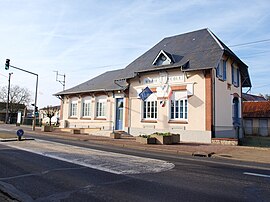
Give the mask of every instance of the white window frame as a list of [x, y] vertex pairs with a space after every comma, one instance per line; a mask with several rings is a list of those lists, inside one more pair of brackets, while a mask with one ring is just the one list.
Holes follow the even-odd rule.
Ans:
[[77, 117], [78, 111], [78, 101], [77, 100], [73, 100], [72, 102], [71, 100], [70, 107], [70, 117]]
[[158, 105], [156, 93], [151, 94], [145, 101], [142, 101], [142, 120], [157, 120], [158, 114], [158, 108], [157, 104]]
[[96, 111], [95, 109], [96, 118], [106, 118], [106, 111], [107, 97], [103, 96], [101, 96], [97, 98], [96, 101]]
[[92, 113], [92, 109], [91, 98], [87, 98], [87, 97], [83, 99], [82, 106], [82, 115], [80, 116], [90, 118], [92, 114], [91, 111]]
[[231, 67], [232, 66], [231, 70], [232, 72], [231, 71], [232, 75], [232, 83], [235, 87], [239, 87], [240, 79], [240, 75], [239, 68], [238, 68], [234, 65], [232, 63]]
[[[187, 92], [185, 91], [173, 91], [173, 95], [171, 96], [170, 103], [169, 108], [170, 106], [170, 111], [169, 109], [170, 115], [169, 113], [170, 120], [182, 120], [187, 121], [188, 119], [188, 103]], [[177, 97], [176, 94], [179, 94]], [[182, 113], [182, 117], [181, 115]]]

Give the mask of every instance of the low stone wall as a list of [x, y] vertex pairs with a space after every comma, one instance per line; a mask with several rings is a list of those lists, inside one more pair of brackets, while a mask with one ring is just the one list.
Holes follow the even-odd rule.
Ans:
[[66, 132], [70, 132], [74, 134], [83, 134], [87, 133], [89, 134], [102, 130], [99, 128], [55, 128], [56, 133], [57, 131]]
[[[136, 137], [136, 136], [143, 135], [150, 135], [154, 133], [155, 132], [168, 132], [176, 134], [180, 134], [180, 142], [186, 142], [199, 143], [203, 143], [210, 144], [211, 142], [211, 131], [202, 131], [184, 130], [176, 130], [178, 129], [172, 130], [164, 130], [158, 129], [140, 128], [130, 128], [130, 134]], [[125, 130], [128, 131], [127, 127]]]
[[213, 138], [212, 140], [212, 144], [228, 145], [233, 146], [237, 146], [238, 144], [238, 139], [230, 138]]

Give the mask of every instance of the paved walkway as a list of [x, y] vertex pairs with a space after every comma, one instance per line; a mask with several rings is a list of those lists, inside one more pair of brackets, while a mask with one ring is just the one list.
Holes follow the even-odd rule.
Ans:
[[[183, 143], [178, 144], [174, 145], [146, 145], [136, 142], [134, 138], [112, 139], [108, 137], [91, 135], [79, 134], [72, 134], [65, 132], [41, 132], [41, 129], [37, 126], [36, 131], [32, 131], [31, 127], [23, 126], [19, 127], [13, 126], [8, 125], [7, 127], [11, 128], [16, 129], [22, 128], [25, 132], [27, 138], [27, 134], [35, 134], [51, 136], [56, 136], [60, 138], [76, 140], [84, 141], [88, 141], [95, 144], [112, 145], [112, 146], [123, 147], [147, 151], [153, 151], [158, 152], [179, 154], [194, 155], [208, 155], [215, 158], [226, 158], [254, 162], [266, 163], [270, 164], [270, 148], [249, 147], [243, 146], [232, 146], [209, 144]], [[2, 126], [5, 127], [5, 125]]]

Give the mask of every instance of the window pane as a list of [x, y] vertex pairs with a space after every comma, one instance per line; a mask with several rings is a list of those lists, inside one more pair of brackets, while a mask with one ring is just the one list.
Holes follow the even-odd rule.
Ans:
[[179, 118], [179, 101], [175, 101], [175, 118]]
[[188, 111], [187, 106], [187, 100], [185, 100], [185, 119], [187, 119], [187, 109]]
[[155, 101], [154, 105], [155, 103], [154, 112], [155, 110], [154, 117], [156, 120], [157, 116], [157, 101]]
[[171, 100], [171, 117], [169, 118], [174, 119], [174, 102], [175, 101]]
[[183, 118], [183, 100], [181, 100], [180, 103], [180, 118]]
[[146, 118], [146, 102], [144, 100], [143, 105], [143, 118]]

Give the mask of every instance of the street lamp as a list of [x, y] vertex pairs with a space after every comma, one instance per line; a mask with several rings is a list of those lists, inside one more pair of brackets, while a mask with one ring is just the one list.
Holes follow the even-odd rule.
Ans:
[[[35, 98], [34, 105], [36, 108], [37, 102], [37, 98], [38, 82], [38, 74], [22, 69], [14, 66], [10, 65], [10, 59], [6, 59], [5, 68], [7, 70], [11, 67], [18, 70], [23, 71], [27, 73], [28, 73], [32, 74], [36, 76], [36, 85]], [[33, 118], [32, 126], [32, 130], [35, 131], [36, 119], [36, 117]]]

